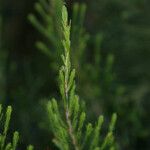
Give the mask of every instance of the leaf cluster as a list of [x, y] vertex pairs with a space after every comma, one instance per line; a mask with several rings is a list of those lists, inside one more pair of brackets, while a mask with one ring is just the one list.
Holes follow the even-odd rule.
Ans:
[[[16, 130], [13, 134], [12, 140], [11, 142], [7, 142], [7, 139], [9, 127], [11, 116], [12, 111], [12, 107], [10, 106], [7, 107], [6, 112], [4, 115], [2, 112], [2, 105], [0, 105], [0, 116], [1, 126], [3, 123], [3, 128], [1, 133], [0, 134], [0, 150], [16, 150], [18, 145], [19, 138], [19, 134]], [[33, 150], [33, 146], [29, 145], [27, 148], [27, 150]]]
[[63, 6], [62, 11], [62, 24], [61, 28], [63, 33], [63, 37], [62, 40], [64, 52], [62, 56], [63, 65], [62, 66], [59, 73], [60, 84], [60, 91], [61, 97], [63, 101], [63, 108], [62, 110], [55, 99], [53, 99], [47, 103], [47, 109], [49, 117], [50, 125], [54, 135], [54, 143], [60, 148], [58, 149], [67, 150], [73, 149], [78, 150], [84, 149], [95, 150], [114, 149], [114, 140], [113, 131], [116, 120], [116, 114], [113, 115], [110, 124], [108, 132], [106, 136], [102, 138], [100, 138], [100, 133], [102, 126], [104, 120], [102, 115], [99, 117], [97, 123], [96, 122], [94, 126], [90, 123], [87, 123], [86, 118], [86, 114], [82, 108], [79, 98], [75, 91], [76, 88], [75, 83], [75, 70], [71, 68], [70, 54], [71, 46], [70, 37], [71, 21], [68, 22], [68, 14], [67, 10], [65, 6]]

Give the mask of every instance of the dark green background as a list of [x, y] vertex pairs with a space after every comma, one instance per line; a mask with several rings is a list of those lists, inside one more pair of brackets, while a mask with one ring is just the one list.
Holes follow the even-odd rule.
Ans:
[[[100, 33], [104, 36], [101, 45], [101, 54], [104, 58], [110, 53], [114, 55], [115, 59], [113, 67], [113, 71], [116, 76], [115, 82], [125, 87], [125, 93], [120, 98], [120, 103], [123, 101], [119, 108], [108, 106], [113, 104], [114, 97], [110, 98], [106, 103], [102, 109], [108, 118], [112, 112], [117, 111], [121, 113], [118, 116], [118, 123], [116, 129], [116, 133], [117, 141], [119, 141], [120, 149], [137, 150], [148, 150], [150, 147], [149, 138], [150, 140], [150, 99], [149, 101], [150, 93], [150, 0], [128, 0], [124, 1], [118, 0], [89, 0], [81, 1], [81, 0], [77, 2], [83, 2], [87, 4], [87, 12], [85, 22], [85, 27], [88, 33], [90, 33], [93, 38], [95, 34]], [[33, 27], [27, 19], [28, 14], [34, 11], [33, 7], [36, 0], [1, 0], [0, 5], [0, 12], [3, 18], [2, 35], [0, 54], [0, 100], [3, 105], [12, 105], [14, 110], [11, 126], [12, 124], [11, 130], [18, 130], [21, 134], [21, 149], [28, 143], [32, 143], [36, 149], [47, 149], [47, 147], [51, 147], [51, 142], [52, 134], [42, 127], [41, 121], [46, 117], [41, 103], [43, 103], [43, 99], [47, 99], [58, 95], [57, 80], [57, 73], [51, 70], [49, 58], [36, 49], [35, 44], [36, 41], [43, 38]], [[88, 60], [90, 63], [93, 52], [89, 41], [88, 47], [85, 53], [86, 53]], [[73, 2], [68, 0], [67, 5], [71, 14]], [[87, 96], [79, 92], [81, 96], [85, 97], [88, 107], [88, 100], [86, 100]], [[103, 88], [105, 94], [105, 85]], [[94, 104], [94, 100], [90, 103]], [[91, 80], [89, 82], [96, 82]]]

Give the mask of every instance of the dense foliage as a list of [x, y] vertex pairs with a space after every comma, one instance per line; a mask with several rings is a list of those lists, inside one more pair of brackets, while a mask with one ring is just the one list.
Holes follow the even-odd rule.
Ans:
[[[150, 80], [149, 61], [150, 53], [149, 49], [150, 31], [149, 32], [150, 2], [147, 0], [122, 1], [116, 0], [103, 0], [87, 1], [77, 0], [79, 1], [66, 1], [69, 12], [69, 16], [72, 20], [71, 35], [71, 56], [72, 64], [77, 73], [77, 92], [82, 100], [84, 98], [87, 108], [87, 118], [94, 123], [99, 114], [104, 114], [106, 122], [104, 124], [104, 130], [107, 130], [109, 120], [113, 112], [118, 113], [118, 119], [116, 129], [117, 147], [120, 149], [149, 149], [150, 128], [149, 115], [149, 97], [150, 89], [149, 84]], [[50, 142], [53, 137], [49, 125], [48, 117], [45, 111], [45, 105], [50, 97], [54, 96], [59, 101], [60, 97], [57, 86], [58, 79], [57, 74], [61, 61], [59, 56], [63, 53], [62, 36], [60, 25], [61, 23], [61, 10], [62, 0], [30, 0], [30, 2], [23, 0], [21, 1], [0, 1], [0, 15], [1, 13], [0, 25], [0, 101], [4, 106], [8, 105], [12, 105], [15, 111], [12, 117], [13, 123], [11, 129], [19, 129], [22, 136], [21, 145], [24, 148], [28, 143], [32, 143], [39, 149], [48, 147], [53, 148], [53, 144]], [[32, 25], [28, 22], [27, 15], [32, 12], [29, 18]], [[33, 46], [36, 41], [39, 51]], [[39, 33], [31, 26], [33, 25], [38, 29]], [[36, 1], [35, 10], [33, 6]], [[83, 103], [83, 109], [86, 109]]]

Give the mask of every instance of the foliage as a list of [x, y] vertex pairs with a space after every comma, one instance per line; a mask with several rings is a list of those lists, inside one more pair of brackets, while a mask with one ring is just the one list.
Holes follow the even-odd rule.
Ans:
[[[149, 1], [136, 0], [132, 1], [128, 0], [125, 3], [121, 1], [116, 0], [104, 1], [100, 0], [98, 1], [86, 1], [88, 8], [88, 13], [90, 18], [91, 18], [90, 22], [92, 23], [90, 31], [95, 33], [100, 32], [104, 35], [102, 46], [103, 53], [109, 51], [115, 54], [115, 70], [118, 75], [117, 79], [122, 83], [125, 88], [125, 96], [119, 98], [116, 102], [116, 110], [120, 119], [120, 124], [118, 121], [118, 128], [117, 128], [120, 132], [120, 134], [118, 133], [121, 145], [125, 149], [149, 149], [149, 144], [148, 140], [150, 136], [150, 132], [149, 123], [144, 121], [149, 116], [149, 112], [146, 106], [149, 106], [149, 102], [148, 102], [150, 90], [148, 83], [149, 83], [149, 71], [147, 70], [149, 62], [148, 58], [150, 55], [149, 50], [149, 46], [148, 42], [150, 38], [149, 25], [149, 20], [148, 22], [149, 14]], [[130, 126], [130, 128], [126, 130], [126, 126]], [[99, 5], [101, 7], [95, 7]], [[96, 17], [90, 17], [91, 15]]]
[[[9, 131], [8, 132], [11, 117], [12, 109], [12, 107], [10, 106], [8, 106], [6, 112], [4, 116], [2, 112], [2, 107], [0, 104], [0, 115], [1, 127], [2, 129], [2, 125], [4, 126], [3, 129], [2, 133], [0, 133], [0, 149], [3, 150], [16, 150], [17, 148], [18, 143], [19, 139], [19, 134], [16, 130], [13, 134], [12, 142], [7, 143], [7, 135]], [[32, 147], [31, 145], [27, 147], [27, 150], [33, 150], [33, 145]]]
[[[34, 26], [46, 39], [44, 42], [40, 41], [36, 43], [37, 47], [50, 58], [50, 61], [52, 61], [51, 65], [52, 69], [58, 69], [59, 64], [55, 62], [60, 54], [60, 49], [62, 49], [60, 25], [61, 24], [60, 19], [61, 21], [61, 10], [63, 2], [62, 0], [57, 0], [55, 1], [51, 0], [47, 2], [48, 1], [42, 0], [38, 0], [40, 1], [35, 4], [35, 9], [38, 13], [38, 17], [32, 14], [31, 13], [28, 17], [30, 21]], [[75, 3], [73, 7], [73, 15], [71, 32], [72, 50], [74, 51], [74, 55], [72, 57], [73, 63], [76, 68], [79, 69], [79, 65], [82, 60], [83, 54], [84, 51], [87, 44], [87, 39], [88, 41], [89, 36], [85, 31], [83, 27], [83, 22], [85, 17], [86, 5], [84, 4], [79, 5], [78, 3]]]
[[68, 25], [68, 15], [67, 10], [65, 6], [63, 6], [62, 13], [62, 22], [63, 40], [62, 40], [64, 52], [62, 56], [63, 65], [60, 70], [59, 74], [60, 84], [60, 89], [61, 97], [63, 101], [63, 109], [61, 113], [59, 107], [56, 100], [54, 99], [49, 102], [47, 106], [47, 108], [49, 115], [49, 119], [51, 128], [55, 137], [54, 142], [59, 148], [60, 149], [64, 150], [75, 149], [75, 150], [84, 149], [96, 150], [101, 149], [106, 149], [109, 147], [110, 149], [114, 149], [113, 144], [114, 137], [113, 136], [113, 131], [116, 120], [116, 114], [113, 115], [112, 120], [110, 124], [109, 130], [106, 136], [103, 141], [99, 146], [99, 143], [100, 139], [99, 139], [101, 127], [103, 122], [103, 116], [100, 116], [95, 126], [94, 127], [91, 123], [87, 123], [86, 125], [85, 134], [83, 129], [84, 127], [86, 117], [86, 113], [82, 110], [82, 106], [80, 102], [79, 103], [79, 98], [75, 93], [75, 80], [74, 82], [75, 74], [75, 70], [71, 70], [70, 54], [70, 50], [71, 46], [70, 37], [71, 22], [70, 21]]
[[[142, 10], [137, 6], [141, 4], [136, 1], [131, 4], [129, 1], [125, 3], [119, 2], [115, 0], [103, 2], [101, 1], [98, 2], [101, 7], [96, 7], [97, 1], [93, 2], [89, 2], [89, 9], [92, 8], [91, 14], [95, 13], [96, 19], [89, 16], [86, 18], [90, 18], [93, 25], [96, 33], [98, 32], [103, 33], [95, 37], [90, 38], [88, 47], [93, 50], [88, 50], [88, 57], [84, 52], [86, 50], [80, 50], [80, 48], [73, 49], [74, 52], [72, 57], [73, 61], [73, 65], [78, 71], [80, 75], [77, 75], [79, 83], [77, 89], [80, 94], [87, 102], [89, 106], [95, 113], [97, 116], [100, 112], [104, 112], [109, 118], [111, 111], [116, 111], [121, 119], [118, 123], [118, 136], [120, 147], [129, 148], [133, 149], [140, 139], [148, 139], [149, 135], [149, 127], [143, 123], [145, 119], [147, 110], [145, 106], [147, 103], [146, 98], [149, 92], [149, 87], [145, 81], [144, 77], [141, 78], [142, 81], [140, 81], [138, 86], [134, 85], [133, 81], [140, 79], [136, 77], [139, 71], [144, 69], [142, 66], [142, 68], [138, 65], [134, 64], [133, 67], [131, 66], [133, 58], [133, 51], [137, 55], [139, 54], [135, 52], [141, 47], [136, 47], [140, 41], [143, 44], [144, 49], [147, 49], [140, 37], [145, 37], [147, 42], [149, 35], [144, 33], [148, 33], [148, 28], [143, 29], [141, 30], [145, 32], [139, 32], [140, 22], [143, 24], [140, 20], [138, 24], [134, 24], [135, 28], [133, 30], [132, 16], [135, 20], [137, 16]], [[116, 76], [113, 69], [114, 57], [112, 54], [107, 55], [105, 54], [108, 50], [116, 54], [115, 60], [119, 63], [114, 65], [119, 69], [119, 74], [121, 74], [121, 79]], [[80, 43], [87, 45], [87, 41], [80, 39], [76, 46], [80, 45]], [[77, 32], [82, 26], [79, 28], [77, 28], [76, 32], [73, 32], [73, 26], [72, 29], [71, 35], [75, 37]], [[128, 59], [124, 60], [125, 56], [130, 56], [130, 64], [128, 63]], [[76, 55], [76, 51], [82, 52], [81, 55]], [[120, 80], [123, 80], [123, 86], [119, 84]], [[73, 20], [76, 13], [80, 14], [78, 10], [77, 12], [73, 14]], [[76, 20], [80, 20], [80, 17], [76, 17], [75, 21]], [[125, 74], [132, 75], [129, 77], [125, 76]], [[125, 127], [130, 125], [130, 130]], [[95, 43], [90, 42], [92, 38]], [[143, 73], [139, 76], [143, 76], [146, 73]], [[76, 10], [74, 6], [73, 12], [75, 12]], [[76, 26], [72, 20], [72, 25]], [[102, 52], [100, 52], [101, 45], [102, 46]], [[139, 55], [139, 60], [141, 60], [141, 55]], [[75, 43], [76, 39], [74, 42], [72, 38], [72, 43]], [[145, 4], [141, 3], [144, 8]], [[135, 41], [136, 34], [138, 36]], [[139, 41], [136, 45], [135, 44], [136, 41]], [[147, 76], [150, 73], [146, 72]], [[128, 109], [129, 114], [126, 114]], [[108, 40], [109, 44], [105, 42]], [[100, 107], [97, 106], [101, 103]], [[99, 16], [96, 14], [102, 14]], [[132, 55], [128, 52], [132, 52]], [[90, 118], [93, 118], [92, 114]], [[77, 36], [78, 37], [84, 37], [82, 36]], [[81, 58], [79, 61], [78, 57]], [[121, 63], [120, 66], [117, 64]], [[128, 82], [125, 81], [126, 78]], [[93, 98], [95, 101], [93, 102]], [[147, 9], [143, 10], [146, 11]]]
[[[93, 120], [96, 119], [92, 114], [95, 113], [97, 117], [99, 113], [103, 112], [107, 112], [108, 118], [110, 118], [110, 112], [115, 111], [117, 106], [114, 105], [116, 104], [115, 100], [118, 100], [122, 94], [124, 89], [116, 83], [116, 79], [112, 70], [114, 58], [112, 54], [109, 54], [104, 60], [101, 56], [100, 50], [103, 37], [99, 32], [94, 38], [94, 42], [83, 26], [84, 21], [85, 17], [86, 5], [82, 4], [75, 3], [73, 6], [72, 18], [71, 35], [71, 48], [73, 52], [71, 55], [73, 65], [78, 72], [77, 76], [78, 80], [77, 82], [79, 86], [77, 88], [78, 93], [80, 94], [82, 98], [86, 100], [88, 107], [89, 105], [91, 110], [88, 114], [88, 118], [90, 115]], [[60, 19], [61, 15], [61, 7], [63, 3], [62, 0], [48, 1], [41, 0], [35, 4], [35, 9], [38, 14], [36, 16], [31, 13], [28, 17], [30, 21], [34, 26], [45, 38], [44, 42], [41, 41], [36, 43], [37, 47], [48, 56], [50, 61], [51, 71], [54, 71], [58, 69], [58, 63], [56, 63], [57, 58], [60, 53], [60, 48], [62, 49], [61, 35], [61, 31], [59, 26], [61, 25]], [[91, 62], [87, 61], [88, 57], [85, 52], [88, 44], [88, 41], [92, 41], [91, 43], [93, 51], [91, 57], [92, 58]]]
[[[90, 102], [95, 98], [96, 105], [99, 103], [98, 99], [106, 99], [106, 95], [109, 95], [110, 101], [114, 96], [114, 99], [118, 99], [116, 97], [121, 95], [123, 88], [115, 83], [116, 81], [114, 74], [112, 70], [113, 67], [114, 57], [112, 54], [107, 55], [106, 58], [102, 58], [100, 52], [102, 40], [103, 40], [103, 36], [99, 33], [95, 36], [92, 42], [92, 37], [88, 34], [83, 26], [84, 21], [85, 17], [86, 5], [82, 4], [75, 3], [73, 6], [72, 18], [71, 37], [71, 48], [73, 52], [71, 56], [72, 60], [72, 64], [79, 73], [77, 76], [78, 80], [79, 87], [77, 89], [80, 94], [86, 100]], [[54, 62], [56, 61], [60, 52], [59, 48], [63, 47], [62, 46], [61, 39], [61, 34], [60, 30], [58, 26], [60, 23], [60, 10], [62, 4], [62, 0], [51, 1], [47, 2], [43, 0], [41, 0], [35, 4], [35, 9], [38, 13], [37, 17], [31, 13], [28, 17], [30, 21], [34, 26], [45, 38], [44, 42], [41, 41], [36, 44], [38, 48], [48, 56], [50, 61], [51, 71], [58, 70], [58, 63]], [[89, 50], [85, 50], [88, 44], [88, 40], [92, 46], [93, 51], [91, 56], [91, 62], [88, 61], [88, 56], [85, 51], [89, 52]], [[113, 88], [113, 91], [109, 90], [109, 89]], [[56, 37], [53, 40], [52, 37]], [[91, 76], [87, 76], [88, 73]], [[97, 115], [100, 112], [96, 112]], [[116, 85], [114, 89], [114, 84]], [[94, 87], [91, 89], [90, 87]], [[57, 22], [54, 21], [57, 20]], [[113, 101], [110, 102], [113, 103]], [[55, 5], [55, 10], [54, 8]]]
[[[117, 137], [120, 149], [149, 149], [150, 145], [149, 141], [150, 137], [149, 109], [150, 77], [149, 65], [150, 61], [149, 45], [150, 33], [149, 35], [150, 0], [121, 1], [117, 0], [97, 0], [93, 1], [85, 0], [78, 0], [76, 1], [67, 1], [68, 10], [70, 11], [69, 16], [72, 20], [71, 35], [71, 48], [73, 52], [71, 55], [72, 64], [77, 72], [77, 93], [86, 101], [87, 107], [87, 117], [94, 122], [98, 115], [103, 113], [107, 124], [112, 112], [117, 112], [119, 120], [117, 123]], [[46, 102], [49, 97], [55, 95], [59, 100], [58, 91], [56, 84], [56, 73], [60, 64], [59, 56], [63, 49], [61, 41], [60, 25], [61, 13], [59, 5], [62, 5], [59, 0], [41, 0], [37, 3], [52, 21], [48, 21], [41, 16], [42, 12], [36, 11], [34, 14], [35, 19], [43, 26], [44, 32], [49, 36], [42, 36], [32, 28], [26, 19], [27, 14], [34, 11], [32, 6], [36, 0], [30, 0], [30, 2], [23, 0], [21, 1], [0, 1], [0, 15], [2, 11], [3, 23], [3, 36], [1, 40], [3, 40], [3, 45], [0, 49], [0, 101], [8, 105], [12, 105], [15, 110], [14, 114], [15, 118], [14, 126], [20, 130], [21, 136], [23, 134], [22, 145], [26, 145], [30, 140], [38, 149], [45, 148], [48, 144], [52, 135], [48, 131], [50, 127], [46, 127], [44, 131], [38, 125], [39, 121], [45, 118], [44, 125], [47, 118], [38, 102]], [[36, 50], [33, 43], [39, 39], [41, 41], [37, 43], [37, 47], [49, 57], [47, 57]], [[86, 6], [88, 7], [86, 15], [85, 14]], [[86, 29], [83, 27], [83, 23]]]

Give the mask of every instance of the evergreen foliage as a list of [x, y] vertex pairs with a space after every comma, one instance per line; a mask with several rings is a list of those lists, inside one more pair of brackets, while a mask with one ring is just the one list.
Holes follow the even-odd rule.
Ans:
[[[124, 89], [116, 83], [116, 79], [112, 70], [114, 59], [113, 55], [109, 54], [105, 59], [101, 58], [101, 44], [104, 37], [99, 33], [94, 37], [94, 41], [91, 40], [92, 38], [86, 31], [83, 25], [85, 17], [86, 8], [86, 4], [80, 4], [76, 3], [73, 5], [72, 18], [72, 23], [70, 36], [71, 42], [71, 48], [73, 52], [71, 55], [72, 60], [72, 64], [77, 71], [78, 72], [77, 76], [78, 80], [77, 81], [78, 85], [77, 90], [81, 97], [86, 100], [88, 106], [92, 110], [87, 114], [94, 120], [97, 118], [91, 113], [95, 113], [97, 117], [101, 111], [106, 112], [106, 116], [107, 114], [109, 119], [112, 112], [116, 111], [116, 107], [117, 102], [114, 102], [119, 99], [122, 94]], [[61, 10], [63, 2], [62, 0], [58, 0], [52, 1], [54, 0], [47, 1], [43, 0], [39, 0], [35, 5], [35, 9], [38, 15], [30, 14], [28, 17], [30, 21], [37, 30], [45, 37], [43, 41], [36, 42], [36, 47], [49, 57], [51, 69], [51, 72], [58, 70], [59, 63], [56, 62], [61, 52], [60, 49], [64, 49], [61, 40], [62, 35], [60, 27], [61, 25]], [[87, 46], [89, 41], [93, 49], [91, 57], [93, 59], [89, 62], [87, 61], [88, 57], [85, 50]], [[95, 106], [99, 108], [95, 109]], [[93, 103], [93, 99], [95, 100]]]
[[[88, 111], [87, 118], [94, 121], [100, 113], [103, 113], [107, 124], [112, 112], [117, 112], [119, 120], [117, 123], [117, 137], [120, 149], [149, 149], [150, 145], [149, 139], [150, 139], [149, 104], [148, 100], [150, 93], [149, 79], [150, 75], [149, 66], [150, 59], [149, 42], [150, 36], [149, 32], [150, 0], [121, 1], [115, 0], [104, 0], [93, 1], [85, 0], [82, 5], [83, 0], [76, 0], [79, 2], [72, 6], [73, 1], [67, 1], [69, 10], [72, 17], [71, 36], [71, 48], [73, 52], [71, 54], [72, 65], [78, 73], [76, 74], [77, 80], [77, 92], [86, 102]], [[0, 14], [2, 14], [2, 20], [3, 36], [0, 40], [0, 103], [5, 103], [5, 105], [13, 105], [15, 112], [14, 114], [15, 118], [14, 126], [18, 129], [23, 136], [21, 145], [26, 145], [30, 140], [39, 149], [45, 149], [49, 144], [52, 150], [50, 140], [52, 135], [48, 131], [49, 127], [42, 129], [38, 126], [39, 120], [46, 118], [44, 124], [47, 120], [46, 116], [41, 111], [41, 107], [38, 102], [45, 102], [50, 95], [54, 95], [58, 98], [55, 79], [55, 73], [59, 66], [57, 62], [58, 56], [62, 53], [63, 47], [61, 40], [61, 30], [59, 29], [61, 22], [61, 7], [62, 3], [57, 0], [39, 0], [38, 4], [44, 11], [48, 18], [52, 18], [51, 22], [43, 18], [42, 11], [37, 11], [37, 15], [32, 15], [43, 28], [40, 32], [44, 35], [47, 34], [47, 36], [43, 36], [41, 41], [36, 43], [38, 48], [50, 58], [46, 57], [34, 49], [34, 40], [42, 38], [27, 22], [26, 17], [29, 12], [33, 12], [32, 5], [36, 0], [8, 1], [0, 0]], [[83, 27], [83, 21], [87, 29], [91, 36], [88, 35]], [[86, 4], [88, 8], [87, 15], [84, 22]], [[121, 81], [125, 88], [117, 84]], [[85, 42], [81, 39], [87, 34]], [[114, 73], [114, 69], [117, 74], [117, 79]]]
[[[91, 18], [90, 22], [92, 22], [91, 31], [96, 33], [99, 31], [104, 35], [103, 46], [103, 52], [109, 51], [115, 54], [115, 68], [118, 75], [117, 81], [119, 80], [125, 88], [125, 94], [119, 98], [114, 98], [113, 103], [110, 103], [111, 98], [109, 98], [109, 102], [107, 103], [111, 108], [115, 106], [115, 109], [118, 115], [119, 120], [117, 128], [119, 132], [118, 137], [121, 148], [119, 149], [149, 149], [150, 129], [150, 122], [145, 121], [148, 120], [149, 112], [146, 106], [149, 106], [149, 102], [148, 102], [150, 90], [149, 85], [150, 74], [149, 70], [147, 66], [150, 62], [148, 57], [150, 56], [149, 46], [148, 42], [150, 38], [149, 21], [150, 1], [136, 0], [132, 1], [128, 0], [124, 3], [123, 1], [114, 0], [102, 1], [104, 0], [94, 1], [87, 1], [86, 2], [89, 12], [87, 12], [96, 18], [92, 17]], [[130, 125], [130, 128], [125, 128]], [[107, 91], [103, 88], [105, 92]], [[107, 112], [109, 109], [105, 111]]]
[[[12, 111], [12, 107], [10, 106], [8, 106], [5, 114], [2, 113], [2, 107], [0, 104], [0, 119], [1, 123], [0, 125], [1, 129], [3, 128], [3, 130], [0, 131], [3, 131], [0, 134], [0, 150], [16, 150], [17, 148], [18, 143], [19, 139], [19, 134], [16, 130], [13, 134], [12, 142], [8, 142], [7, 144], [7, 136], [9, 132], [9, 127], [11, 116]], [[27, 150], [33, 150], [33, 146], [29, 145], [31, 146], [28, 146]], [[3, 124], [3, 127], [2, 126]]]
[[[95, 119], [91, 112], [93, 111], [97, 116], [101, 111], [105, 113], [109, 118], [112, 111], [117, 111], [121, 118], [127, 118], [118, 123], [118, 128], [122, 127], [121, 133], [126, 133], [126, 126], [130, 121], [134, 123], [136, 127], [137, 122], [132, 121], [132, 115], [128, 117], [126, 114], [126, 109], [128, 109], [128, 105], [130, 103], [127, 97], [123, 96], [124, 90], [123, 86], [118, 85], [115, 75], [113, 72], [113, 68], [114, 58], [112, 54], [107, 55], [105, 61], [101, 54], [101, 44], [103, 41], [103, 36], [99, 33], [94, 39], [95, 42], [91, 43], [93, 48], [92, 55], [92, 60], [89, 62], [85, 60], [89, 59], [86, 57], [85, 50], [89, 37], [90, 39], [90, 43], [92, 38], [86, 33], [84, 27], [83, 29], [83, 24], [85, 16], [85, 12], [86, 8], [85, 4], [79, 4], [77, 3], [73, 5], [73, 9], [71, 35], [71, 42], [72, 40], [71, 48], [74, 52], [72, 56], [72, 63], [78, 72], [77, 76], [79, 80], [76, 82], [79, 82], [77, 89], [80, 95], [84, 98], [91, 109], [90, 113], [93, 120]], [[62, 48], [60, 26], [61, 22], [60, 21], [62, 1], [60, 0], [51, 0], [47, 1], [41, 0], [34, 6], [38, 14], [38, 17], [32, 14], [29, 18], [33, 25], [44, 35], [45, 39], [41, 42], [37, 42], [37, 47], [50, 58], [51, 72], [55, 72], [58, 68], [58, 63], [56, 63], [59, 55]], [[134, 116], [137, 117], [138, 110], [136, 110], [133, 105], [133, 108], [129, 109]], [[125, 138], [128, 140], [126, 137], [122, 139], [125, 144]], [[128, 104], [125, 106], [126, 100]], [[100, 104], [100, 108], [96, 108], [99, 106]], [[125, 136], [126, 134], [121, 135]], [[93, 102], [92, 100], [96, 100]]]
[[[114, 101], [111, 100], [113, 99], [117, 100], [123, 94], [124, 88], [118, 84], [115, 75], [113, 71], [114, 56], [112, 54], [108, 54], [105, 59], [101, 57], [101, 44], [103, 40], [103, 36], [99, 33], [94, 37], [94, 41], [92, 41], [92, 37], [88, 34], [83, 26], [84, 20], [85, 19], [86, 5], [82, 4], [75, 3], [73, 6], [72, 18], [71, 37], [71, 48], [74, 53], [70, 55], [72, 55], [72, 63], [74, 67], [77, 71], [78, 85], [77, 90], [83, 98], [87, 101], [90, 106], [93, 99], [96, 101], [92, 104], [93, 110], [98, 116], [99, 112], [95, 111], [93, 104], [95, 105], [100, 104], [105, 106], [106, 112], [110, 109], [114, 111], [116, 108], [114, 107], [108, 108], [107, 104], [109, 99], [110, 106], [113, 106]], [[38, 16], [31, 14], [28, 17], [30, 21], [34, 26], [45, 38], [44, 42], [41, 41], [36, 43], [37, 47], [48, 56], [50, 61], [51, 71], [57, 72], [59, 64], [54, 60], [57, 60], [60, 53], [60, 48], [62, 49], [61, 37], [60, 26], [59, 28], [60, 23], [61, 9], [63, 2], [62, 0], [51, 1], [53, 0], [47, 1], [41, 0], [35, 4], [35, 9], [38, 13]], [[86, 60], [90, 57], [87, 55], [85, 50], [88, 44], [92, 45], [92, 51], [87, 49], [88, 52], [92, 53], [90, 62]], [[54, 40], [50, 37], [55, 37], [55, 40]], [[50, 36], [46, 36], [45, 33], [49, 35]], [[87, 76], [88, 73], [91, 76]], [[55, 10], [54, 8], [55, 5]]]
[[[50, 47], [47, 46], [47, 42], [46, 44], [42, 42], [37, 42], [37, 47], [45, 53], [51, 58], [53, 56], [56, 60], [57, 55], [58, 55], [57, 53], [61, 47], [60, 38], [61, 38], [59, 25], [61, 9], [62, 4], [62, 0], [50, 1], [41, 0], [35, 4], [35, 9], [40, 17], [44, 23], [42, 25], [41, 22], [32, 14], [29, 15], [29, 19], [32, 23], [38, 30], [41, 33], [46, 37], [47, 41], [53, 45], [51, 46], [56, 48], [55, 52], [54, 50], [53, 53], [53, 55], [49, 50]], [[51, 6], [51, 10], [50, 8], [49, 6]], [[49, 15], [50, 13], [51, 15], [51, 16]], [[52, 34], [49, 34], [50, 33]]]
[[96, 124], [92, 125], [91, 123], [87, 123], [86, 118], [86, 114], [82, 109], [82, 105], [79, 99], [78, 95], [76, 95], [75, 90], [76, 89], [75, 84], [75, 72], [74, 68], [72, 71], [72, 68], [70, 58], [70, 51], [71, 47], [70, 36], [71, 22], [70, 20], [68, 24], [68, 14], [67, 10], [65, 6], [63, 6], [62, 13], [62, 27], [61, 27], [63, 35], [63, 40], [62, 40], [64, 52], [62, 56], [63, 65], [60, 70], [59, 74], [60, 84], [60, 90], [61, 98], [63, 102], [63, 106], [62, 110], [55, 99], [53, 99], [47, 103], [47, 109], [49, 116], [50, 126], [53, 132], [55, 138], [54, 139], [54, 143], [60, 148], [58, 149], [67, 150], [73, 149], [78, 150], [82, 149], [97, 150], [110, 149], [114, 149], [114, 140], [113, 131], [116, 120], [116, 114], [113, 115], [112, 118], [109, 128], [109, 130], [103, 141], [100, 137], [100, 133], [101, 127], [103, 123], [103, 116], [100, 116]]
[[[147, 132], [144, 128], [142, 129], [141, 117], [141, 108], [137, 107], [137, 102], [133, 100], [133, 98], [131, 95], [127, 94], [127, 90], [126, 86], [122, 85], [116, 75], [113, 68], [114, 62], [114, 55], [110, 54], [106, 55], [102, 55], [101, 48], [101, 44], [107, 42], [106, 35], [110, 36], [111, 33], [107, 33], [105, 30], [101, 30], [105, 27], [101, 25], [105, 24], [105, 19], [106, 18], [102, 18], [104, 21], [102, 24], [97, 27], [99, 32], [96, 36], [92, 37], [84, 30], [83, 23], [85, 18], [86, 4], [81, 4], [75, 3], [73, 6], [72, 20], [71, 35], [71, 49], [73, 50], [72, 59], [72, 63], [78, 73], [77, 76], [78, 80], [77, 81], [78, 85], [77, 90], [80, 95], [87, 103], [87, 105], [91, 110], [88, 115], [88, 117], [94, 120], [98, 114], [102, 112], [105, 114], [105, 118], [110, 118], [111, 112], [116, 112], [120, 118], [125, 118], [119, 121], [117, 125], [118, 133], [118, 143], [120, 147], [125, 147], [137, 139], [134, 138], [139, 134], [139, 127], [141, 130], [140, 136]], [[44, 13], [47, 14], [47, 18], [52, 18], [53, 24], [46, 22], [46, 17], [42, 16], [42, 12], [37, 9], [38, 4], [40, 9], [44, 8], [42, 4], [44, 0], [40, 0], [35, 6], [39, 16], [41, 16], [40, 19], [34, 15], [30, 15], [29, 18], [33, 25], [43, 34], [38, 25], [42, 23], [44, 19], [45, 20], [42, 26], [46, 33], [51, 33], [51, 37], [55, 37], [57, 34], [47, 29], [51, 28], [56, 31], [55, 27], [59, 28], [58, 25], [61, 22], [54, 22], [54, 20], [59, 20], [61, 15], [60, 14], [60, 10], [57, 16], [55, 10], [60, 9], [62, 4], [57, 2], [61, 0], [52, 1], [48, 1], [50, 2], [45, 4], [47, 4], [47, 11]], [[44, 43], [46, 42], [42, 42], [43, 44], [38, 44], [37, 42], [38, 47], [50, 57], [52, 71], [57, 70], [58, 66], [58, 62], [56, 65], [55, 61], [58, 57], [60, 50], [53, 44], [59, 42], [61, 46], [61, 36], [57, 36], [55, 42], [48, 37], [45, 38], [49, 41], [45, 46]], [[111, 2], [102, 3], [103, 7], [99, 9], [105, 9], [101, 12], [106, 12], [108, 6], [111, 7]], [[129, 131], [126, 127], [128, 124], [132, 124], [133, 128]], [[91, 49], [87, 49], [86, 52], [90, 53], [89, 57], [85, 52], [87, 45]], [[96, 8], [92, 5], [96, 2], [92, 2], [91, 7]], [[127, 115], [126, 110], [127, 110], [131, 113]], [[52, 9], [51, 5], [56, 7]], [[115, 21], [111, 20], [113, 25]], [[114, 1], [112, 4], [118, 3]], [[52, 44], [53, 48], [49, 48]], [[92, 10], [94, 12], [98, 10]], [[58, 35], [61, 35], [60, 31]], [[90, 62], [88, 59], [90, 56]], [[93, 116], [93, 113], [97, 115]], [[44, 45], [40, 47], [39, 45]], [[51, 13], [48, 11], [51, 10]], [[114, 41], [114, 38], [111, 39]], [[108, 48], [107, 44], [105, 44]], [[104, 49], [107, 50], [107, 48]], [[57, 55], [54, 54], [57, 53]]]
[[[59, 64], [54, 61], [57, 60], [59, 55], [61, 54], [60, 49], [62, 49], [61, 36], [61, 28], [60, 30], [61, 21], [60, 23], [61, 17], [61, 9], [63, 4], [63, 0], [51, 0], [47, 1], [43, 0], [38, 0], [40, 1], [35, 4], [35, 9], [38, 14], [38, 17], [31, 13], [28, 17], [30, 21], [39, 32], [45, 37], [45, 41], [44, 42], [40, 41], [36, 43], [37, 48], [40, 50], [48, 56], [52, 62], [51, 66], [53, 70], [54, 69], [58, 69]], [[79, 68], [82, 67], [79, 65], [82, 60], [85, 49], [87, 45], [87, 42], [89, 38], [89, 35], [88, 35], [83, 27], [83, 24], [85, 16], [86, 6], [85, 4], [81, 4], [75, 3], [73, 6], [73, 13], [71, 33], [71, 38], [72, 44], [71, 46], [74, 52], [74, 54], [72, 58], [73, 64], [74, 65], [76, 69], [81, 70], [79, 72], [83, 70]]]

